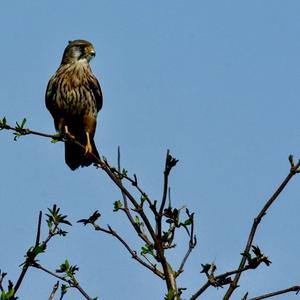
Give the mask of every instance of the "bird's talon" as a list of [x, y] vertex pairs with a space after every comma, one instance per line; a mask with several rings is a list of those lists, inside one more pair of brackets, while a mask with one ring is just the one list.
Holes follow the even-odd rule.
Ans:
[[91, 144], [87, 144], [85, 147], [85, 155], [92, 154], [92, 148]]
[[70, 133], [68, 129], [68, 126], [66, 126], [64, 127], [65, 131], [64, 134], [68, 139], [72, 139], [75, 140], [75, 136]]
[[65, 133], [65, 135], [68, 139], [75, 140], [75, 136], [69, 133]]

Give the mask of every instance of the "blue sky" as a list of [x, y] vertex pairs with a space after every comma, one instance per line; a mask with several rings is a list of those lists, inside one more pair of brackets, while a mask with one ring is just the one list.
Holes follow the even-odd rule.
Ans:
[[[123, 165], [131, 174], [136, 173], [142, 186], [153, 199], [161, 199], [162, 175], [165, 153], [168, 148], [180, 161], [171, 177], [172, 199], [179, 207], [187, 205], [196, 215], [196, 231], [199, 242], [178, 285], [187, 287], [186, 299], [206, 281], [200, 272], [200, 264], [215, 261], [221, 273], [237, 267], [253, 220], [265, 202], [289, 171], [288, 154], [300, 157], [300, 125], [299, 121], [300, 101], [300, 38], [300, 1], [181, 1], [177, 0], [153, 1], [39, 1], [33, 0], [29, 2], [10, 1], [0, 4], [1, 59], [1, 104], [0, 117], [5, 116], [11, 124], [26, 117], [31, 129], [54, 134], [53, 121], [44, 104], [44, 94], [48, 80], [57, 68], [68, 40], [79, 38], [89, 40], [94, 44], [97, 54], [91, 65], [102, 86], [104, 97], [104, 106], [98, 118], [96, 141], [99, 151], [112, 162], [116, 162], [117, 146], [121, 146]], [[102, 212], [102, 224], [110, 224], [138, 249], [139, 245], [124, 216], [112, 212], [113, 202], [121, 198], [118, 190], [101, 171], [89, 167], [72, 173], [64, 163], [62, 143], [52, 145], [49, 140], [33, 136], [25, 137], [14, 143], [11, 133], [0, 132], [1, 154], [1, 183], [0, 196], [2, 212], [0, 222], [1, 245], [0, 266], [14, 282], [18, 276], [25, 252], [34, 242], [38, 212], [56, 203], [74, 224], [65, 239], [56, 239], [50, 244], [46, 255], [40, 256], [40, 263], [53, 270], [67, 258], [80, 267], [79, 281], [89, 294], [106, 300], [125, 299], [162, 299], [165, 291], [164, 284], [132, 260], [121, 245], [111, 237], [100, 234], [76, 224], [76, 220], [87, 217], [96, 209]], [[294, 178], [261, 223], [255, 241], [274, 263], [269, 268], [263, 266], [258, 270], [243, 275], [234, 299], [239, 299], [248, 291], [251, 296], [299, 284], [299, 196], [300, 178]], [[38, 271], [30, 270], [18, 296], [22, 299], [47, 299], [56, 280]], [[186, 237], [178, 235], [178, 247], [170, 257], [175, 264], [185, 251]], [[204, 299], [220, 299], [226, 290], [210, 290]], [[74, 290], [66, 299], [83, 299]], [[281, 299], [295, 299], [295, 295], [285, 295]]]

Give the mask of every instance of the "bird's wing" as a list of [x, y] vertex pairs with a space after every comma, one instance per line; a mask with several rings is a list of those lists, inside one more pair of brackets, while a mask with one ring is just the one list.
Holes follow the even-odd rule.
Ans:
[[92, 76], [89, 81], [89, 85], [91, 90], [94, 95], [96, 101], [96, 105], [97, 111], [98, 113], [101, 109], [103, 104], [103, 97], [100, 85], [98, 81], [95, 76]]
[[55, 81], [53, 76], [49, 81], [47, 87], [45, 95], [45, 103], [47, 108], [53, 116], [54, 111], [53, 102], [53, 100], [56, 88], [52, 85], [55, 85]]

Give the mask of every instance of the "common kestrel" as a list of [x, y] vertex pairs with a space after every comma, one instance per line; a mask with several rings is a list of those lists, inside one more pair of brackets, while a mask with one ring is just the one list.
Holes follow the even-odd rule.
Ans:
[[94, 137], [96, 128], [97, 114], [102, 107], [103, 101], [101, 89], [98, 80], [92, 72], [89, 62], [95, 55], [95, 51], [93, 46], [90, 42], [83, 40], [75, 40], [69, 42], [64, 51], [61, 63], [56, 72], [49, 81], [46, 92], [46, 106], [53, 117], [56, 130], [62, 135], [66, 134], [74, 137], [80, 143], [85, 146], [85, 149], [70, 141], [65, 142], [65, 162], [73, 171], [80, 166], [88, 166], [94, 162], [91, 153], [98, 157], [99, 155], [94, 142]]

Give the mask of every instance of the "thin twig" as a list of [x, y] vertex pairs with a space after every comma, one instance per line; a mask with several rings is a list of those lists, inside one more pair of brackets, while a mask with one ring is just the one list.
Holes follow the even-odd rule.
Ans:
[[137, 189], [140, 194], [148, 204], [150, 208], [155, 216], [158, 214], [156, 208], [156, 204], [152, 203], [152, 202], [148, 196], [142, 189], [139, 185], [138, 182], [137, 177], [134, 173], [134, 179], [133, 179], [127, 175], [121, 172], [121, 158], [120, 147], [118, 147], [118, 170], [117, 170], [114, 168], [110, 168], [111, 170], [112, 171], [117, 173], [120, 179], [120, 181], [123, 179], [127, 180], [133, 186]]
[[[158, 259], [162, 266], [165, 277], [167, 288], [169, 290], [177, 290], [174, 286], [173, 274], [171, 274], [171, 269], [166, 259], [164, 254], [164, 250], [161, 244], [161, 240], [157, 237], [153, 228], [151, 224], [142, 207], [125, 187], [120, 182], [119, 178], [115, 176], [115, 174], [110, 170], [112, 169], [106, 165], [102, 160], [93, 155], [93, 156], [100, 166], [118, 187], [122, 191], [123, 191], [126, 196], [133, 205], [138, 213], [141, 217], [153, 241], [157, 251]], [[73, 142], [84, 148], [79, 142], [75, 141]]]
[[207, 281], [196, 293], [191, 296], [190, 300], [194, 300], [198, 298], [205, 290], [211, 286], [211, 285], [210, 281]]
[[[247, 266], [242, 269], [238, 269], [226, 272], [219, 275], [213, 277], [214, 282], [216, 282], [221, 279], [225, 280], [228, 277], [235, 274], [241, 273], [247, 270], [252, 269], [248, 266]], [[203, 292], [212, 285], [212, 280], [208, 280], [195, 294], [194, 293], [190, 299], [190, 300], [194, 300], [198, 298]]]
[[[290, 161], [291, 162], [291, 166], [289, 174], [286, 177], [274, 193], [269, 199], [263, 207], [262, 209], [254, 220], [244, 251], [244, 253], [248, 253], [249, 252], [252, 245], [255, 234], [258, 226], [270, 207], [278, 197], [283, 190], [294, 175], [297, 173], [300, 166], [300, 161], [295, 165]], [[227, 291], [223, 299], [224, 300], [228, 300], [234, 291], [238, 286], [238, 282], [240, 278], [242, 272], [238, 272], [235, 277], [233, 281]], [[246, 256], [243, 256], [242, 258], [238, 269], [240, 270], [244, 268], [246, 261], [247, 261]]]
[[[128, 206], [128, 202], [127, 197], [123, 190], [121, 190], [121, 192], [123, 199], [124, 207], [123, 211], [124, 211], [128, 219], [140, 238], [148, 245], [152, 245], [151, 241], [148, 238], [141, 230], [137, 223], [135, 221], [131, 214]], [[118, 147], [118, 172], [120, 177], [122, 176], [121, 171], [121, 158], [120, 147]], [[120, 180], [120, 184], [122, 184], [123, 186], [121, 179]]]
[[11, 130], [19, 133], [23, 135], [35, 135], [50, 138], [54, 139], [58, 139], [58, 136], [56, 135], [47, 134], [35, 131], [28, 129], [19, 129], [14, 127], [8, 126], [10, 125], [6, 125], [2, 128], [4, 129]]
[[168, 149], [167, 151], [165, 163], [164, 175], [164, 179], [163, 192], [162, 199], [159, 211], [157, 218], [157, 234], [159, 238], [161, 238], [162, 228], [162, 220], [163, 212], [167, 198], [168, 190], [168, 179], [169, 175], [168, 164], [168, 158], [170, 154], [170, 152]]
[[[30, 265], [29, 261], [25, 261], [25, 262], [22, 269], [21, 273], [14, 287], [14, 295], [15, 295], [19, 288], [22, 282], [23, 281], [26, 274]], [[38, 225], [36, 239], [36, 245], [34, 246], [38, 246], [40, 238], [41, 226], [42, 213], [41, 211], [39, 212]]]
[[49, 300], [53, 300], [54, 297], [57, 290], [59, 286], [59, 281], [57, 281], [54, 285], [51, 293], [48, 299]]
[[150, 270], [156, 275], [163, 279], [164, 279], [164, 274], [159, 270], [158, 270], [154, 264], [148, 264], [145, 262], [138, 256], [136, 251], [132, 249], [131, 248], [125, 240], [114, 230], [108, 224], [108, 229], [103, 228], [98, 225], [94, 225], [94, 227], [96, 230], [104, 232], [113, 236], [120, 241], [127, 250], [131, 255], [131, 257], [137, 261], [145, 267]]
[[63, 276], [60, 276], [53, 272], [45, 268], [39, 264], [35, 264], [31, 266], [41, 270], [58, 279], [69, 284], [72, 287], [76, 289], [88, 300], [93, 300], [83, 289], [77, 281], [75, 283], [70, 280], [65, 279]]
[[35, 246], [37, 247], [39, 245], [40, 239], [41, 228], [42, 216], [42, 211], [39, 212], [38, 225], [37, 230], [36, 241]]
[[2, 293], [4, 290], [2, 283], [4, 278], [4, 277], [8, 274], [3, 272], [3, 274], [0, 269], [0, 289]]
[[194, 213], [188, 216], [191, 218], [191, 231], [190, 235], [189, 246], [187, 251], [183, 259], [177, 272], [176, 271], [176, 276], [179, 276], [184, 270], [185, 263], [186, 263], [188, 258], [192, 251], [195, 247], [197, 243], [197, 240], [195, 235], [194, 234]]
[[280, 295], [292, 292], [296, 292], [297, 295], [300, 291], [300, 286], [292, 286], [292, 287], [285, 289], [274, 292], [273, 292], [259, 296], [252, 298], [247, 299], [250, 300], [259, 300], [269, 298]]

